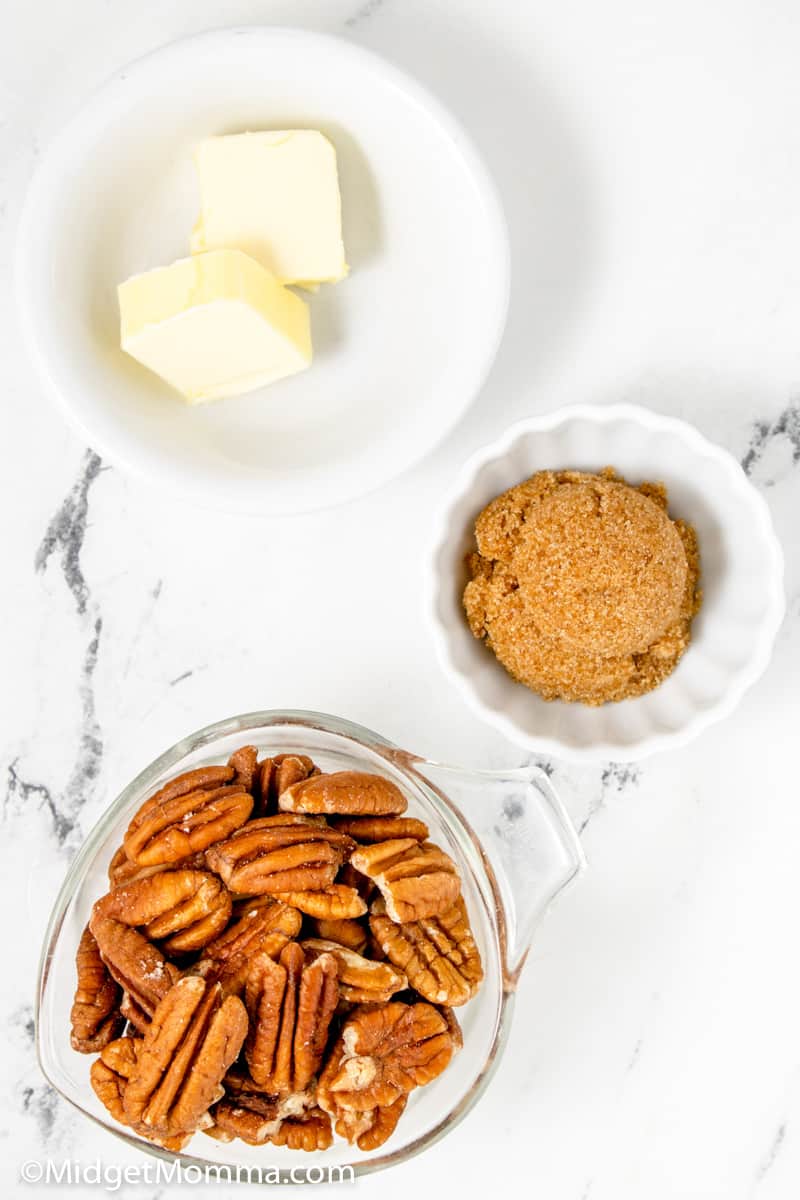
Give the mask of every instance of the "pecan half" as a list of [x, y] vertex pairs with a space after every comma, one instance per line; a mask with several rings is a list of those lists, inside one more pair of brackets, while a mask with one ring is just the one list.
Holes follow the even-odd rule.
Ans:
[[407, 1105], [407, 1095], [402, 1095], [390, 1105], [380, 1106], [372, 1111], [372, 1120], [370, 1126], [358, 1135], [356, 1142], [359, 1149], [366, 1152], [376, 1149], [385, 1143], [394, 1131]]
[[229, 1140], [237, 1136], [250, 1144], [260, 1145], [272, 1138], [285, 1120], [301, 1118], [315, 1103], [312, 1090], [287, 1095], [269, 1094], [260, 1089], [251, 1076], [234, 1067], [223, 1079], [226, 1096], [212, 1108], [211, 1113], [217, 1131], [211, 1135]]
[[350, 855], [353, 867], [372, 879], [378, 887], [384, 899], [388, 916], [394, 921], [404, 923], [442, 914], [452, 907], [460, 893], [460, 880], [455, 864], [449, 856], [430, 842], [420, 843], [412, 839], [396, 839], [360, 847]]
[[138, 1049], [141, 1045], [141, 1039], [126, 1035], [111, 1042], [101, 1051], [100, 1056], [105, 1065], [126, 1081], [135, 1073]]
[[425, 1003], [408, 1004], [391, 1002], [381, 1007], [357, 1008], [347, 1020], [319, 1078], [317, 1093], [319, 1105], [333, 1116], [338, 1116], [342, 1109], [360, 1113], [390, 1106], [413, 1089], [431, 1082], [446, 1068], [453, 1054], [453, 1039], [446, 1020], [434, 1007]]
[[372, 843], [401, 838], [411, 838], [418, 841], [425, 841], [429, 836], [428, 826], [422, 821], [413, 817], [391, 816], [331, 817], [331, 826], [347, 834], [359, 843]]
[[344, 835], [320, 823], [297, 816], [281, 814], [250, 821], [229, 838], [209, 848], [206, 853], [207, 864], [222, 877], [231, 892], [241, 895], [280, 894], [285, 892], [322, 890], [332, 884], [338, 870], [354, 843]]
[[123, 1092], [128, 1079], [135, 1069], [136, 1063], [136, 1051], [138, 1039], [125, 1036], [110, 1043], [90, 1067], [90, 1083], [97, 1097], [115, 1119], [122, 1124], [128, 1124], [123, 1104]]
[[107, 916], [130, 926], [143, 926], [149, 940], [161, 941], [168, 952], [178, 954], [195, 951], [213, 940], [227, 925], [232, 909], [232, 902], [228, 891], [217, 877], [205, 871], [180, 869], [163, 870], [114, 889], [98, 902], [96, 908]]
[[276, 957], [287, 941], [295, 938], [302, 924], [302, 918], [297, 910], [268, 895], [261, 895], [241, 899], [234, 905], [234, 920], [225, 932], [207, 949], [213, 956], [220, 957], [225, 946], [236, 953], [242, 952], [248, 946], [248, 953], [253, 954], [257, 950], [264, 950], [272, 957]]
[[278, 1129], [271, 1137], [271, 1144], [278, 1146], [285, 1146], [292, 1150], [310, 1152], [330, 1149], [333, 1141], [330, 1117], [318, 1106], [299, 1117], [283, 1120]]
[[390, 1105], [377, 1107], [363, 1112], [345, 1109], [339, 1109], [335, 1126], [336, 1132], [363, 1151], [370, 1151], [376, 1149], [385, 1143], [394, 1131], [406, 1107], [408, 1098], [407, 1094], [403, 1094]]
[[306, 939], [301, 943], [303, 950], [313, 957], [330, 953], [338, 963], [339, 993], [342, 999], [350, 1003], [382, 1003], [387, 1001], [396, 993], [409, 985], [406, 976], [388, 963], [370, 960], [334, 941], [319, 939]]
[[285, 790], [279, 797], [279, 806], [282, 811], [313, 814], [385, 815], [403, 813], [407, 806], [406, 798], [396, 785], [382, 776], [354, 771], [343, 771], [329, 774], [321, 774], [295, 784]]
[[162, 999], [179, 976], [178, 968], [168, 961], [157, 947], [150, 942], [137, 930], [107, 915], [96, 904], [90, 922], [90, 929], [96, 940], [102, 957], [112, 977], [127, 994], [123, 999], [122, 1012], [127, 1016], [125, 1001], [128, 1000], [149, 1019]]
[[313, 1103], [309, 1092], [301, 1096], [273, 1097], [261, 1096], [259, 1105], [253, 1102], [255, 1098], [246, 1094], [242, 1097], [225, 1098], [210, 1110], [215, 1126], [208, 1132], [221, 1140], [229, 1141], [237, 1137], [251, 1145], [262, 1145], [268, 1142], [278, 1145], [287, 1145], [293, 1149], [327, 1149], [332, 1142], [330, 1118], [317, 1107], [307, 1107]]
[[367, 932], [362, 924], [358, 920], [350, 919], [316, 919], [310, 923], [317, 938], [337, 943], [357, 953], [362, 954], [367, 944]]
[[270, 1137], [280, 1126], [280, 1119], [277, 1114], [279, 1105], [277, 1100], [272, 1101], [275, 1116], [265, 1115], [223, 1099], [215, 1105], [211, 1111], [214, 1124], [207, 1132], [220, 1140], [228, 1141], [238, 1138], [250, 1145], [262, 1145], [269, 1141]]
[[76, 955], [77, 983], [71, 1014], [71, 1044], [73, 1049], [81, 1053], [90, 1053], [99, 1051], [121, 1033], [124, 1025], [124, 1019], [119, 1010], [121, 990], [112, 978], [102, 958], [95, 938], [88, 926], [83, 931]]
[[216, 939], [206, 947], [197, 973], [220, 982], [226, 994], [240, 994], [244, 987], [251, 959], [261, 951], [276, 959], [285, 945], [299, 934], [303, 919], [299, 912], [270, 897], [264, 896], [249, 899], [238, 906], [233, 923]]
[[[90, 1083], [97, 1096], [115, 1120], [124, 1125], [130, 1125], [124, 1109], [123, 1094], [128, 1080], [136, 1069], [137, 1051], [142, 1041], [129, 1037], [122, 1037], [108, 1044], [90, 1069]], [[168, 1150], [177, 1151], [183, 1149], [189, 1139], [189, 1135], [161, 1136], [142, 1124], [136, 1123], [132, 1127], [137, 1133]]]
[[168, 783], [142, 805], [130, 824], [123, 843], [128, 857], [140, 867], [175, 862], [201, 850], [226, 837], [247, 820], [253, 807], [252, 796], [235, 783], [228, 786], [235, 773], [234, 766], [200, 768], [182, 775]]
[[303, 1092], [320, 1065], [326, 1044], [330, 1025], [338, 1000], [336, 959], [325, 954], [314, 962], [306, 964], [303, 952], [297, 943], [288, 943], [276, 963], [262, 952], [253, 960], [244, 995], [251, 1022], [245, 1053], [252, 1078], [267, 1091], [281, 1094]]
[[254, 746], [246, 745], [235, 751], [228, 760], [228, 766], [233, 769], [233, 783], [245, 791], [252, 793], [258, 766], [258, 752]]
[[319, 772], [312, 760], [305, 755], [280, 754], [274, 757], [264, 759], [258, 766], [255, 781], [254, 794], [256, 802], [253, 815], [258, 817], [276, 812], [279, 797], [286, 789]]
[[112, 857], [107, 871], [109, 883], [112, 887], [131, 881], [139, 877], [142, 872], [158, 871], [161, 867], [147, 868], [141, 868], [129, 859], [125, 850], [124, 845], [120, 845]]
[[393, 922], [386, 914], [386, 907], [382, 899], [373, 904], [369, 921], [371, 931], [389, 960], [407, 975], [409, 984], [425, 999], [433, 1003], [457, 1006], [465, 1004], [477, 991], [484, 976], [479, 951], [472, 934], [463, 898], [459, 897], [453, 906], [441, 915], [401, 924]]
[[320, 891], [304, 891], [279, 893], [276, 898], [309, 916], [321, 919], [353, 919], [365, 914], [368, 906], [355, 889], [339, 883], [334, 883]]
[[162, 1135], [172, 1136], [196, 1131], [210, 1106], [222, 1096], [221, 1081], [239, 1052], [247, 1032], [247, 1016], [242, 1002], [234, 995], [223, 999], [219, 984], [208, 984], [200, 978], [188, 976], [179, 980], [158, 1006], [138, 1051], [136, 1070], [124, 1088], [123, 1103], [126, 1116], [131, 1123], [139, 1123]]
[[201, 870], [205, 868], [205, 857], [203, 853], [199, 852], [173, 863], [167, 863], [146, 867], [140, 866], [129, 859], [123, 845], [117, 849], [109, 865], [108, 874], [109, 882], [112, 888], [131, 883], [139, 879], [147, 877], [166, 869], [197, 869]]

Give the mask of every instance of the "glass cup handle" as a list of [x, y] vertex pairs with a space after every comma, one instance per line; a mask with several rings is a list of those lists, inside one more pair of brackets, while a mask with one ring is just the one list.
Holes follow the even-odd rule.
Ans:
[[556, 896], [583, 871], [586, 862], [576, 830], [544, 771], [534, 765], [499, 771], [469, 771], [409, 756], [408, 765], [459, 809], [480, 840], [492, 873], [504, 941], [506, 986], [515, 987], [538, 923]]

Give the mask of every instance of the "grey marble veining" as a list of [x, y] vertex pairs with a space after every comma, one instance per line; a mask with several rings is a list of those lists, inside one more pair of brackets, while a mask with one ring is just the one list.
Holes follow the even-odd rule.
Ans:
[[42, 784], [20, 777], [16, 761], [9, 768], [8, 800], [18, 800], [18, 812], [32, 797], [38, 797], [52, 814], [53, 830], [59, 843], [73, 851], [81, 841], [80, 814], [84, 805], [92, 796], [98, 780], [103, 758], [103, 740], [96, 710], [94, 685], [103, 628], [103, 619], [83, 570], [81, 557], [89, 514], [90, 491], [102, 468], [101, 458], [93, 451], [87, 448], [77, 479], [51, 519], [36, 552], [34, 563], [36, 574], [45, 574], [53, 567], [60, 571], [67, 590], [73, 601], [78, 635], [84, 645], [75, 691], [80, 715], [80, 726], [72, 769], [58, 796]]
[[[790, 451], [792, 464], [797, 465], [800, 461], [800, 401], [793, 401], [785, 406], [773, 420], [758, 420], [754, 422], [752, 436], [747, 450], [741, 461], [745, 473], [749, 476], [763, 459], [770, 447], [776, 440], [785, 441]], [[770, 477], [762, 481], [765, 487], [774, 486], [775, 480]]]

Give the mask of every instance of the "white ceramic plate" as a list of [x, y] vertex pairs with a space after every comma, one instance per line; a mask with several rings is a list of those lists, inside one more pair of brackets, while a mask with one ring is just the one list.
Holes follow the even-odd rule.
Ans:
[[[735, 460], [685, 423], [631, 405], [568, 408], [520, 423], [469, 460], [445, 502], [436, 529], [428, 581], [429, 607], [439, 658], [447, 673], [473, 709], [513, 741], [542, 754], [589, 761], [630, 761], [688, 742], [705, 728], [728, 715], [766, 668], [784, 610], [783, 559], [766, 504]], [[655, 691], [638, 698], [599, 707], [545, 701], [512, 679], [469, 629], [460, 600], [467, 580], [464, 557], [474, 546], [474, 519], [493, 497], [542, 469], [598, 470], [611, 464], [628, 482], [663, 481], [668, 488], [670, 514], [692, 523], [698, 532], [704, 602], [693, 624], [693, 641], [672, 675]]]
[[[17, 267], [21, 314], [32, 352], [50, 389], [100, 453], [148, 480], [169, 486], [207, 506], [283, 514], [329, 506], [373, 489], [420, 459], [451, 429], [477, 393], [492, 363], [505, 323], [509, 282], [508, 239], [495, 188], [467, 137], [438, 101], [413, 80], [371, 53], [342, 40], [294, 29], [244, 28], [203, 34], [165, 47], [122, 70], [100, 89], [50, 148], [33, 182], [20, 230]], [[324, 286], [311, 302], [316, 358], [311, 370], [250, 395], [191, 409], [119, 349], [116, 287], [120, 279], [186, 255], [199, 201], [191, 153], [197, 140], [211, 134], [280, 127], [316, 127], [327, 133], [337, 148], [342, 190], [344, 237], [352, 274], [342, 284]]]

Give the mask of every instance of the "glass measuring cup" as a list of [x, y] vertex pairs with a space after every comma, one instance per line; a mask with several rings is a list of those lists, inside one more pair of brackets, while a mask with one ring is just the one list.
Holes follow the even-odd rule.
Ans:
[[[123, 1140], [165, 1160], [231, 1171], [230, 1178], [247, 1178], [247, 1168], [278, 1168], [287, 1183], [292, 1166], [335, 1165], [362, 1175], [404, 1161], [439, 1140], [465, 1116], [483, 1093], [498, 1063], [509, 1030], [516, 984], [537, 924], [550, 903], [585, 866], [579, 840], [545, 773], [533, 765], [504, 771], [473, 772], [435, 763], [396, 747], [376, 733], [336, 717], [300, 711], [250, 713], [213, 724], [185, 738], [155, 760], [124, 789], [91, 832], [67, 874], [51, 915], [40, 963], [36, 1011], [36, 1041], [40, 1066], [51, 1085], [81, 1112]], [[325, 771], [352, 769], [379, 773], [394, 781], [408, 797], [408, 814], [426, 820], [432, 840], [446, 850], [459, 866], [463, 893], [485, 969], [485, 980], [476, 997], [456, 1012], [464, 1034], [464, 1048], [435, 1082], [412, 1093], [407, 1109], [391, 1139], [373, 1155], [364, 1154], [338, 1138], [328, 1151], [300, 1155], [283, 1148], [220, 1142], [198, 1133], [180, 1155], [165, 1151], [115, 1122], [95, 1097], [89, 1082], [89, 1058], [70, 1049], [69, 1016], [75, 985], [75, 953], [94, 901], [108, 889], [107, 867], [135, 810], [164, 782], [176, 774], [209, 763], [224, 762], [238, 746], [253, 743], [264, 755], [285, 752], [309, 755]]]

